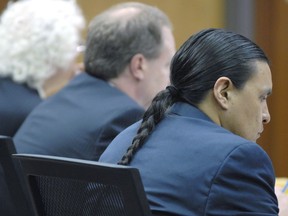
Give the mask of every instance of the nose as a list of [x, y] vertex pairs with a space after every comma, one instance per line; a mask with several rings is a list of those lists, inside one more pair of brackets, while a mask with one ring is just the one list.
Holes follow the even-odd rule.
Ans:
[[268, 124], [270, 122], [271, 118], [268, 108], [267, 103], [266, 106], [264, 108], [263, 115], [262, 113], [263, 124]]

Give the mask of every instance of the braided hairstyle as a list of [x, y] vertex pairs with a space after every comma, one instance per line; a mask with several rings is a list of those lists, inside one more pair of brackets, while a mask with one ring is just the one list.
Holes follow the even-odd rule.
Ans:
[[215, 82], [221, 77], [228, 77], [236, 88], [241, 89], [244, 85], [255, 72], [255, 65], [256, 61], [260, 61], [268, 63], [268, 59], [263, 51], [254, 43], [244, 36], [222, 29], [209, 28], [201, 31], [192, 36], [181, 46], [172, 59], [170, 79], [171, 85], [164, 90], [158, 93], [145, 113], [138, 131], [126, 153], [118, 164], [128, 165], [132, 159], [133, 155], [139, 150], [144, 143], [146, 139], [152, 132], [156, 125], [163, 119], [168, 108], [177, 101], [183, 101], [197, 107], [197, 106], [214, 86]]

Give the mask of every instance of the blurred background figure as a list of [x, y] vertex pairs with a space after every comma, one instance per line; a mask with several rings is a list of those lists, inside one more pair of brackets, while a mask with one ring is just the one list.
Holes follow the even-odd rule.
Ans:
[[71, 79], [76, 69], [76, 59], [79, 52], [79, 46], [81, 39], [81, 32], [85, 25], [85, 21], [81, 11], [75, 1], [55, 0], [24, 0], [26, 1], [10, 2], [1, 15], [0, 30], [0, 98], [1, 102], [0, 109], [0, 135], [13, 136], [25, 118], [35, 106], [48, 96], [54, 93], [65, 84], [65, 80]]
[[[2, 12], [0, 24], [0, 112], [0, 135], [13, 136], [25, 118], [35, 106], [48, 96], [52, 94], [66, 82], [63, 81], [72, 77], [76, 68], [76, 60], [79, 50], [77, 50], [81, 36], [81, 31], [86, 24], [81, 11], [75, 1], [53, 0], [26, 0], [8, 4], [7, 8]], [[0, 181], [0, 215], [7, 216], [15, 215], [13, 204], [8, 193], [6, 184], [1, 176]], [[0, 166], [0, 176], [3, 170]]]
[[175, 42], [170, 21], [166, 14], [157, 7], [137, 2], [125, 2], [113, 6], [100, 13], [90, 22], [86, 42], [86, 48], [84, 57], [85, 71], [77, 76], [62, 89], [39, 105], [31, 112], [13, 138], [18, 152], [61, 156], [91, 160], [98, 160], [101, 154], [119, 132], [140, 119], [145, 110], [150, 104], [155, 95], [169, 84], [170, 63], [175, 51]]

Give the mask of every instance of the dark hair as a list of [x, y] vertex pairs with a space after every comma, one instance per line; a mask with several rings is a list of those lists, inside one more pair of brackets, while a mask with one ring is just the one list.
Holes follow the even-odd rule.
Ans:
[[169, 19], [164, 12], [163, 12], [156, 7], [136, 2], [129, 2], [127, 3], [121, 3], [105, 11], [94, 18], [89, 27], [86, 44], [86, 49], [84, 59], [86, 72], [101, 79], [107, 80], [118, 77], [123, 71], [133, 56], [139, 53], [143, 54], [146, 58], [151, 59], [158, 57], [163, 47], [163, 42], [162, 31], [163, 27], [169, 27], [172, 31], [172, 26]]
[[262, 61], [268, 63], [268, 59], [263, 51], [253, 42], [241, 35], [221, 29], [205, 29], [193, 35], [181, 46], [172, 59], [170, 79], [171, 85], [164, 90], [158, 93], [145, 113], [140, 127], [127, 152], [119, 163], [125, 165], [129, 164], [134, 154], [144, 143], [146, 138], [153, 130], [156, 124], [158, 124], [164, 116], [167, 109], [177, 101], [181, 100], [196, 106], [204, 99], [207, 94], [213, 87], [218, 78], [223, 77], [228, 77], [232, 82], [236, 88], [241, 89], [249, 78], [255, 73], [254, 66], [256, 61]]

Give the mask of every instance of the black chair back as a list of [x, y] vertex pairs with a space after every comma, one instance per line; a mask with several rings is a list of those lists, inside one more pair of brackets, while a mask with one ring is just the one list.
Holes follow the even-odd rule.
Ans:
[[139, 171], [135, 168], [76, 159], [70, 159], [61, 157], [25, 154], [15, 154], [13, 157], [19, 160], [29, 184], [37, 210], [39, 215], [48, 216], [74, 216], [78, 215], [85, 216], [150, 216], [151, 214], [140, 176]]

